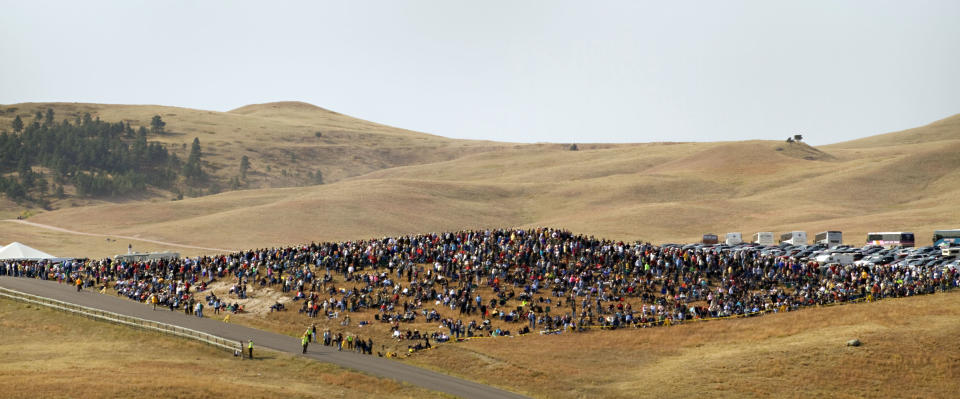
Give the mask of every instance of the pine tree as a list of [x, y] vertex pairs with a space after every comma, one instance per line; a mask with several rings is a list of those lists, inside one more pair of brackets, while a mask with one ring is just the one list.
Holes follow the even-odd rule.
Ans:
[[162, 134], [164, 131], [165, 123], [159, 115], [155, 115], [151, 121], [151, 132], [155, 134]]
[[16, 133], [20, 133], [23, 129], [24, 128], [24, 124], [20, 116], [18, 115], [17, 115], [12, 123], [12, 127], [14, 132]]
[[249, 158], [245, 155], [241, 157], [240, 170], [241, 178], [245, 180], [247, 176], [247, 171], [249, 170], [250, 166]]
[[200, 179], [203, 174], [201, 166], [202, 151], [200, 145], [199, 139], [195, 138], [192, 144], [189, 156], [183, 168], [183, 174], [189, 181], [196, 181]]

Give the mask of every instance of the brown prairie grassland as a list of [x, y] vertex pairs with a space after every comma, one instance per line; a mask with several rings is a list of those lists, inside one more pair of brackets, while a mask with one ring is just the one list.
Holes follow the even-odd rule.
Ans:
[[[516, 388], [530, 395], [543, 398], [724, 397], [837, 397], [841, 398], [882, 397], [949, 398], [960, 392], [960, 292], [828, 307], [742, 319], [723, 320], [651, 329], [604, 331], [575, 334], [473, 340], [462, 344], [444, 345], [409, 358], [413, 364], [499, 386]], [[846, 347], [845, 342], [858, 337], [864, 344], [860, 347]]]
[[[224, 179], [236, 175], [241, 155], [250, 157], [253, 170], [241, 190], [171, 202], [169, 193], [154, 192], [139, 198], [58, 200], [52, 211], [34, 210], [28, 221], [110, 237], [78, 235], [0, 221], [0, 243], [19, 241], [58, 256], [106, 257], [125, 252], [129, 243], [138, 251], [173, 250], [191, 256], [216, 252], [116, 238], [122, 236], [212, 248], [243, 249], [467, 229], [550, 226], [599, 237], [660, 243], [697, 241], [705, 233], [743, 232], [745, 239], [755, 232], [842, 230], [847, 244], [861, 245], [868, 231], [914, 231], [919, 245], [929, 245], [933, 229], [960, 228], [956, 200], [960, 195], [960, 114], [909, 130], [819, 147], [775, 141], [696, 143], [578, 144], [578, 152], [563, 144], [520, 144], [457, 140], [380, 125], [301, 103], [269, 103], [218, 112], [171, 107], [57, 103], [0, 105], [0, 127], [16, 116], [54, 107], [58, 120], [89, 112], [107, 121], [125, 120], [137, 127], [159, 113], [167, 123], [168, 134], [149, 138], [163, 142], [183, 160], [192, 137], [200, 137], [208, 173]], [[596, 332], [558, 336], [474, 340], [420, 353], [405, 361], [543, 398], [566, 397], [955, 397], [959, 389], [960, 293], [950, 293], [666, 328]], [[196, 392], [238, 385], [264, 396], [302, 396], [298, 383], [261, 384], [246, 374], [232, 374], [232, 358], [209, 362], [168, 350], [168, 361], [226, 378], [227, 384], [191, 371], [163, 381], [188, 381]], [[106, 353], [92, 361], [100, 371], [84, 373], [73, 359], [74, 346], [62, 345], [52, 365], [40, 360], [31, 372], [61, 372], [82, 384], [99, 381], [118, 365], [135, 369], [134, 391], [150, 397], [158, 388], [138, 362]], [[295, 304], [289, 312], [237, 317], [236, 322], [296, 335], [313, 320], [297, 314]], [[259, 371], [281, 382], [289, 370], [307, 367], [296, 359], [276, 359]], [[353, 391], [345, 383], [333, 383], [341, 396], [420, 396], [420, 391]], [[31, 350], [19, 359], [49, 354], [41, 331], [19, 340]], [[25, 209], [0, 198], [0, 218], [13, 218]], [[327, 185], [304, 186], [305, 174], [322, 169]], [[117, 333], [116, 346], [132, 350], [137, 332]], [[35, 378], [50, 395], [57, 395], [58, 383]], [[368, 328], [378, 347], [383, 343], [382, 325]], [[36, 375], [3, 368], [0, 379]], [[853, 337], [865, 341], [862, 348], [847, 348], [842, 344]], [[57, 319], [44, 312], [33, 316], [33, 323]], [[78, 359], [95, 356], [92, 347], [76, 353]], [[124, 396], [118, 383], [108, 391], [106, 396]], [[339, 381], [352, 379], [355, 374], [338, 370]], [[4, 345], [4, 357], [15, 352]], [[172, 395], [193, 395], [185, 389]]]
[[[414, 353], [401, 361], [540, 398], [578, 398], [685, 397], [709, 395], [716, 397], [951, 397], [960, 387], [960, 290], [937, 294], [864, 303], [808, 308], [791, 312], [748, 318], [719, 320], [666, 327], [607, 331], [593, 330], [584, 333], [471, 339], [465, 342], [438, 344], [431, 350]], [[288, 303], [286, 312], [232, 315], [231, 322], [294, 336], [301, 334], [305, 327], [315, 322], [318, 328], [374, 339], [376, 351], [387, 350], [403, 353], [415, 342], [389, 340], [389, 325], [374, 320], [375, 311], [353, 312], [349, 328], [339, 326], [340, 319], [310, 318], [296, 312], [301, 303]], [[416, 322], [402, 324], [402, 330], [418, 330], [422, 333], [447, 332], [438, 322], [426, 323], [422, 317]], [[444, 317], [458, 318], [457, 311], [427, 303], [423, 309], [435, 309]], [[494, 325], [515, 332], [527, 323], [505, 323], [494, 320]], [[270, 296], [262, 288], [250, 286], [252, 298]], [[860, 338], [864, 344], [858, 348], [845, 347], [846, 340]], [[479, 291], [485, 299], [493, 294], [485, 287]], [[218, 292], [219, 296], [234, 302], [233, 296]], [[361, 328], [355, 326], [362, 320], [372, 323]], [[504, 308], [510, 309], [519, 304], [512, 300]], [[559, 312], [567, 310], [553, 304]]]
[[343, 369], [332, 365], [263, 350], [257, 361], [239, 360], [227, 352], [194, 342], [89, 319], [11, 300], [1, 299], [0, 307], [0, 384], [3, 388], [2, 398], [44, 398], [164, 397], [197, 398], [240, 397], [366, 398], [372, 396], [417, 398], [446, 396], [420, 388]]
[[[150, 139], [163, 141], [178, 149], [200, 134], [210, 173], [224, 178], [235, 175], [241, 155], [250, 155], [254, 173], [245, 189], [177, 201], [164, 194], [107, 201], [69, 198], [55, 202], [53, 211], [34, 210], [31, 221], [83, 232], [122, 235], [201, 247], [239, 249], [477, 228], [550, 226], [615, 239], [652, 241], [656, 243], [697, 241], [703, 233], [743, 232], [745, 238], [757, 231], [804, 231], [843, 230], [846, 243], [860, 245], [868, 231], [914, 231], [920, 244], [927, 244], [934, 229], [960, 227], [960, 213], [954, 211], [960, 184], [960, 114], [917, 128], [818, 148], [776, 141], [695, 143], [581, 144], [578, 152], [559, 144], [516, 144], [455, 140], [371, 123], [302, 103], [257, 104], [225, 113], [169, 107], [55, 103], [1, 105], [0, 122], [0, 127], [15, 115], [53, 106], [59, 116], [90, 112], [106, 120], [129, 120], [136, 126], [155, 114], [165, 115], [171, 133]], [[125, 252], [128, 242], [143, 250], [170, 249], [189, 255], [214, 252], [102, 238], [78, 238], [0, 222], [0, 242], [19, 240], [57, 255], [101, 257]], [[329, 184], [305, 186], [279, 174], [280, 168], [303, 172], [322, 168]], [[12, 218], [24, 209], [0, 198], [0, 217]], [[339, 155], [311, 154], [321, 147]]]

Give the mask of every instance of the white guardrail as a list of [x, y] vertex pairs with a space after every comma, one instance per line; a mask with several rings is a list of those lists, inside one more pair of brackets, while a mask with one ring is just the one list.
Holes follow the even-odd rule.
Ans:
[[0, 296], [23, 302], [44, 306], [93, 318], [115, 323], [177, 336], [202, 342], [231, 352], [243, 354], [242, 342], [225, 339], [221, 337], [206, 333], [165, 323], [148, 320], [73, 304], [0, 287]]

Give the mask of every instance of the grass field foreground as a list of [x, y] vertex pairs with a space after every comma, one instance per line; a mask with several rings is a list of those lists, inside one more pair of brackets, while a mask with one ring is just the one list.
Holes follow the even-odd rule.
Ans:
[[441, 394], [389, 380], [377, 378], [331, 365], [275, 352], [260, 351], [255, 361], [241, 360], [223, 351], [198, 343], [92, 320], [10, 300], [0, 300], [0, 375], [1, 396], [7, 398], [61, 397], [82, 398], [127, 397], [163, 397], [196, 398], [226, 397], [265, 398], [283, 397], [352, 398], [385, 397], [412, 398], [445, 397]]
[[[812, 309], [753, 318], [727, 320], [642, 330], [595, 331], [590, 333], [473, 340], [462, 344], [443, 345], [407, 359], [414, 364], [489, 384], [517, 389], [535, 397], [560, 398], [710, 397], [715, 398], [770, 397], [891, 397], [950, 398], [960, 393], [960, 292]], [[864, 344], [859, 347], [846, 347], [846, 341], [857, 338]]]

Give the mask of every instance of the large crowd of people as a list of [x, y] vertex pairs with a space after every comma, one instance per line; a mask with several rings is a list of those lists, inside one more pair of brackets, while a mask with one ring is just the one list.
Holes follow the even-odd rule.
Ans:
[[[0, 274], [71, 282], [79, 278], [84, 286], [105, 290], [108, 285], [116, 295], [200, 316], [204, 306], [219, 312], [244, 312], [238, 301], [247, 295], [248, 286], [274, 289], [290, 296], [307, 322], [315, 318], [348, 326], [351, 313], [373, 314], [373, 319], [360, 322], [389, 324], [391, 335], [383, 339], [410, 340], [409, 351], [429, 347], [434, 343], [480, 336], [506, 336], [531, 332], [554, 333], [581, 331], [588, 328], [649, 327], [692, 320], [795, 310], [807, 306], [933, 293], [960, 286], [960, 275], [955, 268], [908, 266], [900, 262], [855, 265], [822, 264], [811, 259], [766, 252], [762, 246], [658, 246], [647, 243], [605, 240], [557, 229], [541, 228], [450, 232], [356, 241], [315, 243], [291, 247], [252, 250], [230, 254], [140, 262], [121, 262], [110, 259], [47, 263], [0, 263]], [[214, 280], [230, 281], [232, 299], [219, 298], [206, 290]], [[409, 325], [425, 322], [439, 324], [443, 329], [422, 333]], [[326, 331], [322, 343], [343, 346], [344, 339]], [[372, 347], [361, 346], [364, 353], [373, 353]], [[278, 302], [274, 311], [286, 308]]]

